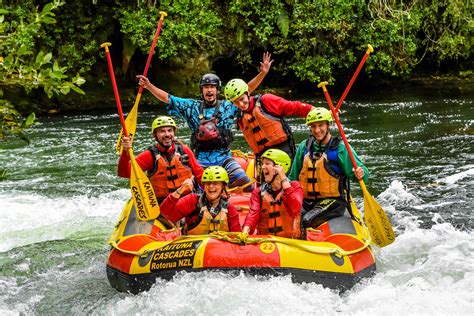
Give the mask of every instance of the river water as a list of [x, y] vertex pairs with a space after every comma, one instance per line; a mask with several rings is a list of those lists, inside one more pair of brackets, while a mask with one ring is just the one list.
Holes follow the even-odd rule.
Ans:
[[[118, 115], [114, 112], [62, 114], [41, 118], [41, 123], [30, 131], [31, 145], [26, 146], [18, 140], [0, 143], [0, 167], [9, 171], [8, 179], [0, 183], [0, 311], [1, 315], [34, 314], [95, 314], [99, 315], [162, 314], [173, 315], [206, 314], [257, 315], [292, 314], [392, 314], [474, 314], [474, 253], [473, 213], [474, 199], [473, 123], [474, 119], [473, 94], [461, 90], [432, 88], [407, 92], [393, 90], [359, 96], [344, 104], [341, 119], [350, 142], [372, 173], [367, 187], [380, 203], [390, 218], [397, 236], [395, 243], [382, 249], [374, 248], [378, 272], [373, 278], [363, 281], [350, 291], [339, 293], [315, 284], [293, 284], [289, 277], [253, 277], [242, 274], [236, 277], [221, 273], [182, 273], [169, 282], [159, 281], [150, 291], [135, 296], [118, 292], [107, 283], [105, 267], [108, 250], [107, 242], [124, 203], [129, 198], [128, 181], [116, 176], [117, 156], [114, 151], [114, 143], [120, 127]], [[143, 108], [139, 115], [139, 123], [134, 149], [138, 153], [150, 145], [149, 125], [160, 108]], [[301, 141], [308, 133], [302, 119], [290, 119], [297, 140]], [[353, 184], [353, 196], [361, 207], [363, 202], [359, 185]], [[188, 130], [181, 121], [178, 136], [186, 141], [189, 137]], [[237, 133], [236, 148], [246, 149], [241, 134]], [[306, 100], [323, 106], [323, 97], [314, 100]]]

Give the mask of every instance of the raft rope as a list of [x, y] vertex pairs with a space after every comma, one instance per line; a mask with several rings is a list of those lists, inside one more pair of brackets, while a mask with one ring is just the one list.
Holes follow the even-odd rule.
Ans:
[[[301, 241], [292, 239], [276, 237], [249, 237], [248, 234], [233, 232], [214, 232], [208, 235], [209, 237], [232, 243], [243, 245], [263, 243], [272, 243], [288, 245], [310, 253], [321, 254], [333, 254], [338, 257], [348, 256], [360, 252], [369, 247], [369, 246], [372, 241], [369, 234], [365, 239], [356, 238], [364, 245], [356, 249], [348, 251], [343, 249], [336, 245], [332, 247], [328, 247], [313, 245], [302, 244]], [[125, 250], [118, 245], [115, 240], [109, 242], [109, 245], [121, 252], [136, 256], [145, 257], [151, 253], [160, 249], [173, 242], [174, 242], [192, 239], [197, 240], [202, 240], [203, 235], [188, 235], [184, 236], [180, 236], [173, 240], [165, 242], [159, 242], [160, 246], [138, 251]], [[150, 235], [142, 235], [146, 237]], [[355, 237], [352, 234], [351, 237]]]
[[249, 186], [256, 182], [255, 178], [254, 180], [253, 178], [251, 181], [241, 186], [235, 187], [232, 188], [227, 190], [228, 193], [230, 193], [234, 191], [240, 190], [242, 191]]

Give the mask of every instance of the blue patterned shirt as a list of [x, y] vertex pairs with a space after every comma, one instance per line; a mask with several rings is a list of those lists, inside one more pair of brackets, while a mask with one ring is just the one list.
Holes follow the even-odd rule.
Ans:
[[[197, 130], [200, 122], [199, 117], [200, 101], [195, 99], [181, 98], [169, 95], [167, 110], [170, 115], [179, 117], [185, 120], [192, 132]], [[224, 160], [232, 156], [231, 155], [230, 149], [222, 149], [218, 150], [197, 152], [197, 158], [200, 164], [204, 166], [217, 165], [221, 165]], [[227, 129], [232, 129], [235, 117], [239, 109], [231, 102], [224, 100], [218, 109], [220, 116], [217, 126]], [[215, 107], [210, 108], [203, 108], [203, 115], [205, 119], [210, 119], [215, 113]]]

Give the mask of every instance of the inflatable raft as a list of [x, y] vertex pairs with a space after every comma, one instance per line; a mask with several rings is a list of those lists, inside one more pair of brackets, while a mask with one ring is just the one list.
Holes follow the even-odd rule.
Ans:
[[[135, 293], [149, 289], [155, 282], [157, 278], [170, 279], [180, 271], [195, 272], [207, 270], [236, 272], [241, 271], [254, 275], [281, 275], [290, 274], [294, 282], [315, 282], [329, 288], [343, 290], [351, 287], [362, 278], [372, 275], [375, 271], [375, 259], [370, 247], [371, 239], [359, 213], [353, 202], [354, 217], [341, 217], [330, 220], [314, 230], [308, 231], [307, 240], [298, 240], [265, 235], [251, 235], [246, 238], [243, 234], [221, 232], [208, 235], [192, 236], [182, 236], [179, 229], [173, 227], [166, 219], [162, 218], [146, 222], [137, 220], [132, 201], [128, 201], [123, 210], [109, 242], [111, 249], [107, 262], [107, 274], [110, 284], [119, 291]], [[242, 222], [248, 209], [249, 194], [238, 194], [231, 197], [231, 202], [240, 210]]]

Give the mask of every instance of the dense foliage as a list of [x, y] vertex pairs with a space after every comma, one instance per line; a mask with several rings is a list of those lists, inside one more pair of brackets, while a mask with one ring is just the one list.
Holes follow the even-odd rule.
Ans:
[[[350, 74], [370, 43], [376, 49], [363, 71], [369, 76], [388, 79], [408, 78], [418, 70], [431, 75], [447, 69], [455, 75], [472, 75], [472, 2], [464, 0], [370, 0], [306, 1], [284, 0], [170, 0], [158, 1], [70, 0], [66, 2], [38, 0], [6, 1], [0, 12], [1, 48], [0, 89], [2, 95], [1, 112], [15, 113], [7, 109], [14, 109], [24, 113], [33, 110], [42, 110], [60, 106], [54, 102], [56, 96], [73, 91], [83, 93], [79, 87], [86, 79], [91, 87], [102, 86], [107, 79], [104, 56], [98, 45], [105, 41], [112, 41], [111, 51], [118, 81], [132, 80], [135, 74], [141, 73], [161, 11], [167, 12], [151, 69], [163, 70], [152, 79], [169, 81], [171, 85], [180, 84], [194, 90], [196, 79], [205, 71], [216, 69], [217, 64], [233, 66], [223, 76], [238, 76], [247, 71], [253, 73], [263, 51], [271, 51], [276, 61], [272, 70], [283, 86], [289, 77], [303, 82], [334, 81]], [[18, 127], [22, 122], [17, 118]]]
[[22, 130], [32, 125], [35, 118], [34, 112], [24, 121], [16, 108], [23, 108], [29, 111], [32, 107], [24, 104], [28, 99], [28, 95], [33, 95], [33, 90], [42, 89], [48, 98], [61, 94], [67, 94], [72, 90], [80, 93], [84, 93], [78, 86], [85, 82], [78, 74], [70, 80], [66, 74], [67, 68], [59, 66], [57, 60], [53, 60], [53, 53], [44, 51], [45, 46], [40, 45], [42, 28], [46, 25], [56, 23], [55, 15], [52, 11], [63, 5], [60, 1], [46, 4], [41, 10], [31, 6], [13, 6], [0, 9], [0, 18], [2, 34], [2, 41], [0, 45], [0, 50], [4, 56], [0, 56], [0, 111], [0, 139], [4, 139], [9, 134], [20, 136], [24, 140], [28, 141]]

